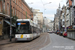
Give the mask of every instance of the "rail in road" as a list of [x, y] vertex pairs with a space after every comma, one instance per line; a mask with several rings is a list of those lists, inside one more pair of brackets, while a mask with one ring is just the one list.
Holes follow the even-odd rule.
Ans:
[[50, 43], [49, 34], [47, 33], [42, 33], [41, 36], [36, 39], [31, 41], [32, 42], [21, 42], [13, 43], [5, 45], [3, 45], [1, 46], [1, 50], [38, 50], [43, 47], [44, 47]]

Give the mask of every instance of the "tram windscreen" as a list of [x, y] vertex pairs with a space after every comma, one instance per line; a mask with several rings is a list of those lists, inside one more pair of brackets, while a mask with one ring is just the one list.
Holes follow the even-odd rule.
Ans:
[[29, 31], [29, 22], [17, 22], [16, 25], [16, 33], [28, 33]]

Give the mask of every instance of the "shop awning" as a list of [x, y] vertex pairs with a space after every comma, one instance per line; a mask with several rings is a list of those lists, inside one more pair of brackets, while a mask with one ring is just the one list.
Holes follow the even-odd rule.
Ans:
[[10, 16], [2, 13], [0, 13], [0, 18], [1, 16], [6, 18], [10, 18]]
[[7, 24], [12, 26], [15, 27], [15, 23], [14, 25], [9, 22], [10, 21], [4, 20]]

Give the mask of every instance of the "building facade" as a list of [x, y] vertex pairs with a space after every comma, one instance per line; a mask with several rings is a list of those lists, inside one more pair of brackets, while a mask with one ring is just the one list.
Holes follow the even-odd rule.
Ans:
[[59, 30], [59, 25], [60, 13], [60, 9], [58, 8], [54, 18], [55, 29], [56, 30], [54, 31]]
[[43, 29], [43, 13], [38, 11], [41, 11], [37, 9], [33, 9], [33, 21], [37, 24], [38, 24], [41, 30]]
[[50, 31], [54, 31], [54, 21], [50, 21], [48, 24], [48, 30]]
[[[0, 0], [0, 37], [1, 37], [5, 38], [3, 37], [7, 38], [9, 36], [10, 30], [10, 23], [11, 25], [10, 20], [10, 0]], [[23, 19], [32, 19], [33, 17], [33, 13], [31, 9], [24, 0], [11, 0], [11, 14], [12, 18], [16, 19], [13, 17], [16, 16], [16, 18]], [[12, 29], [13, 32], [12, 33], [15, 31]], [[12, 20], [12, 22], [13, 22], [13, 21]]]
[[[33, 17], [33, 15], [32, 11], [24, 0], [11, 0], [11, 4], [12, 12], [12, 16], [16, 16], [15, 15], [19, 18], [24, 19], [28, 18], [28, 19]], [[1, 0], [0, 3], [0, 12], [6, 14], [6, 15], [10, 15], [10, 0]]]

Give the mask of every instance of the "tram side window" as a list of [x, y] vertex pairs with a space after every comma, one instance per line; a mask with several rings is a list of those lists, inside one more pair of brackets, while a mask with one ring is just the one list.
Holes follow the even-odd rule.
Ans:
[[34, 27], [30, 26], [30, 33], [33, 33], [33, 28]]
[[33, 32], [36, 33], [36, 29], [37, 28], [33, 27]]

